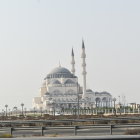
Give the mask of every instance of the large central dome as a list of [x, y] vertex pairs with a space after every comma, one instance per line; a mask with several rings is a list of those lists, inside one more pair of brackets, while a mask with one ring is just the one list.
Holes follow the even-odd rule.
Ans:
[[45, 79], [54, 78], [74, 78], [75, 76], [67, 69], [63, 67], [57, 67], [55, 68], [49, 73]]
[[51, 74], [71, 74], [71, 72], [67, 69], [63, 67], [57, 67], [53, 69], [50, 73]]

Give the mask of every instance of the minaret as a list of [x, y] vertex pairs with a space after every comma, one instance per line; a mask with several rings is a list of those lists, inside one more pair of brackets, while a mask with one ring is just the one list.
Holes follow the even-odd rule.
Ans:
[[71, 60], [72, 67], [71, 71], [75, 76], [75, 65], [74, 52], [72, 47], [72, 54], [71, 52], [72, 62]]
[[82, 41], [82, 55], [81, 56], [82, 60], [82, 64], [83, 72], [82, 70], [83, 80], [83, 93], [82, 98], [84, 98], [86, 94], [86, 73], [87, 75], [86, 69], [86, 65], [85, 58], [86, 60], [85, 47], [83, 39]]

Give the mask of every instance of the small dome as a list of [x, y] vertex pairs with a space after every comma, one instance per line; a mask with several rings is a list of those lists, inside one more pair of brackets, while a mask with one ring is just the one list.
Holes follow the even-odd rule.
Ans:
[[87, 89], [86, 92], [94, 92], [90, 89]]
[[95, 92], [95, 95], [100, 96], [102, 95], [111, 96], [111, 94], [105, 91], [103, 92]]
[[57, 67], [55, 68], [49, 73], [45, 79], [45, 80], [51, 78], [75, 78], [75, 76], [67, 69], [63, 67]]
[[65, 81], [65, 84], [75, 84], [75, 82], [70, 79], [69, 79]]
[[101, 92], [102, 95], [107, 95], [111, 96], [111, 94], [105, 91]]
[[62, 84], [57, 80], [55, 80], [50, 83], [52, 84]]
[[45, 95], [50, 95], [50, 93], [48, 92], [46, 92]]

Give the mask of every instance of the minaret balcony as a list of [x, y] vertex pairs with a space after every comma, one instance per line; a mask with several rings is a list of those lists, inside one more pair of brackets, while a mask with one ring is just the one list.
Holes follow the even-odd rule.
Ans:
[[72, 61], [71, 64], [75, 64], [75, 61]]
[[82, 53], [81, 58], [86, 58], [86, 54], [84, 53]]
[[86, 67], [86, 63], [84, 63], [83, 62], [82, 67]]
[[88, 73], [85, 71], [81, 73], [84, 75], [86, 75]]

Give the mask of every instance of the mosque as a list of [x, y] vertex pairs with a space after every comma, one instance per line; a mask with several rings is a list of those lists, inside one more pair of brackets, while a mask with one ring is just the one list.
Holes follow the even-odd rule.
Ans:
[[34, 97], [32, 102], [33, 108], [39, 109], [43, 109], [48, 111], [52, 111], [55, 107], [55, 111], [60, 111], [64, 109], [70, 109], [79, 107], [80, 108], [87, 108], [106, 107], [112, 107], [112, 96], [110, 93], [106, 92], [95, 92], [90, 89], [86, 89], [86, 74], [87, 76], [86, 67], [86, 57], [84, 41], [82, 41], [82, 52], [81, 56], [82, 62], [82, 72], [83, 82], [83, 86], [80, 86], [79, 81], [78, 83], [78, 78], [75, 74], [75, 65], [74, 52], [72, 48], [71, 59], [71, 63], [72, 67], [71, 71], [64, 67], [59, 66], [59, 67], [54, 68], [44, 79], [44, 81], [40, 89], [40, 96], [38, 97]]

